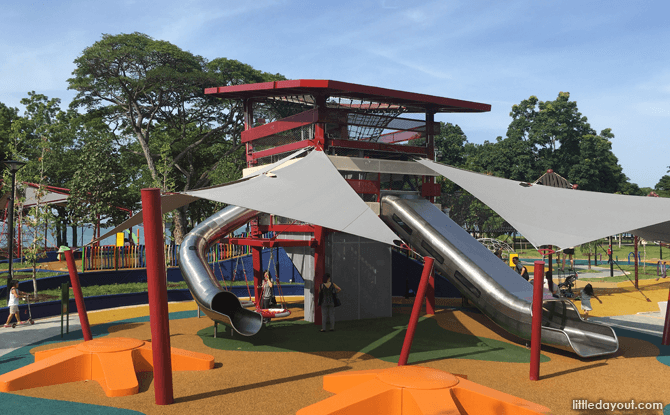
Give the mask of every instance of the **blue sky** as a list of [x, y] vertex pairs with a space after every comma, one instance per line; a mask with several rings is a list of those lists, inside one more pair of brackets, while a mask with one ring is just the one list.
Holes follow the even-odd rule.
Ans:
[[239, 60], [265, 72], [280, 73], [290, 79], [330, 79], [488, 103], [493, 111], [484, 114], [438, 115], [437, 120], [459, 124], [471, 142], [480, 143], [506, 134], [511, 106], [535, 94], [542, 101], [555, 99], [560, 91], [567, 91], [596, 131], [612, 127], [614, 152], [631, 182], [652, 188], [669, 169], [668, 123], [670, 119], [670, 25], [666, 24], [670, 9], [665, 1], [407, 1], [325, 1], [255, 0], [251, 2], [221, 0], [139, 1], [4, 1], [0, 15], [0, 102], [22, 110], [19, 101], [31, 91], [62, 99], [64, 108], [75, 95], [66, 89], [75, 58], [88, 46], [99, 40], [102, 34], [141, 32], [209, 59], [223, 57]]

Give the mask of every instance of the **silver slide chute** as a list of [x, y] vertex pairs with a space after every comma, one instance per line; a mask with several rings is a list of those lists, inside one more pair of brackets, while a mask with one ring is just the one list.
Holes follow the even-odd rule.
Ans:
[[260, 212], [236, 206], [229, 206], [205, 220], [193, 229], [183, 240], [179, 254], [179, 266], [183, 277], [195, 301], [208, 317], [214, 321], [230, 324], [239, 333], [246, 336], [256, 335], [262, 325], [262, 316], [257, 312], [245, 309], [236, 295], [222, 288], [206, 259], [207, 250], [215, 241], [235, 230], [257, 216]]
[[[531, 331], [533, 286], [519, 275], [426, 199], [402, 199], [396, 196], [385, 196], [382, 200], [382, 219], [420, 254], [434, 258], [436, 268], [488, 317], [505, 330], [524, 339], [530, 339]], [[583, 320], [574, 304], [568, 300], [555, 298], [546, 292], [543, 303], [542, 343], [573, 351], [583, 358], [615, 353], [619, 346], [616, 334], [611, 327]]]

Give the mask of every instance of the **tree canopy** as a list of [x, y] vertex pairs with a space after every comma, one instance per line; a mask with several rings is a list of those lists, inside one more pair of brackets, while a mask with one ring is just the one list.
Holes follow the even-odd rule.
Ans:
[[[151, 177], [152, 184], [164, 191], [183, 191], [210, 185], [213, 178], [228, 176], [224, 171], [232, 167], [240, 170], [243, 162], [242, 147], [239, 137], [243, 124], [242, 112], [238, 102], [225, 102], [204, 94], [204, 88], [284, 79], [281, 75], [264, 73], [238, 61], [221, 58], [209, 62], [201, 56], [194, 55], [166, 41], [155, 40], [141, 33], [114, 35], [103, 35], [102, 39], [86, 49], [75, 61], [76, 67], [68, 87], [78, 91], [72, 107], [100, 113], [117, 137], [119, 143], [133, 136], [135, 145], [128, 148], [144, 156], [145, 170]], [[173, 233], [178, 244], [185, 232], [186, 212], [184, 208], [174, 212]]]

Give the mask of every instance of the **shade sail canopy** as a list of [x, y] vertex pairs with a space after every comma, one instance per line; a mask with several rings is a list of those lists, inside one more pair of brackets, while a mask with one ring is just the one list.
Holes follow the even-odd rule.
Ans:
[[563, 249], [619, 233], [632, 233], [649, 240], [670, 241], [670, 199], [611, 194], [534, 185], [468, 171], [437, 163], [423, 158], [420, 163], [456, 183], [495, 211], [513, 226], [536, 247], [547, 245], [554, 245]]
[[245, 180], [206, 189], [184, 192], [187, 195], [243, 207], [289, 218], [393, 245], [393, 240], [398, 238], [365, 203], [344, 179], [322, 151], [313, 151], [305, 157], [283, 168], [273, 169]]
[[[177, 194], [163, 195], [161, 199], [162, 211], [165, 213], [199, 199], [206, 199], [247, 208], [296, 220], [359, 236], [392, 245], [398, 238], [365, 203], [344, 179], [325, 154], [320, 151], [314, 151], [292, 164], [284, 165], [287, 161], [304, 153], [308, 149], [303, 149], [273, 164], [264, 167], [248, 177], [226, 184]], [[96, 240], [100, 240], [143, 222], [142, 211]]]

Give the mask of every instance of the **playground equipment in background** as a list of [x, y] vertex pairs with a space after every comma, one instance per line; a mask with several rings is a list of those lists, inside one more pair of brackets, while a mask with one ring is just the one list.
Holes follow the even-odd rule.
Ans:
[[666, 261], [661, 261], [659, 260], [657, 264], [657, 277], [660, 277], [656, 279], [657, 281], [661, 278], [666, 278], [667, 276], [667, 270]]
[[[82, 272], [94, 270], [116, 270], [124, 268], [146, 268], [146, 250], [144, 245], [135, 244], [128, 246], [105, 245], [97, 246], [86, 246], [82, 248]], [[219, 243], [214, 243], [206, 253], [206, 258], [209, 263], [231, 259], [241, 256], [250, 255], [251, 251], [250, 246]], [[174, 267], [178, 266], [180, 245], [166, 244], [164, 252], [168, 267]], [[272, 238], [273, 232], [263, 234], [263, 238]]]
[[[635, 256], [634, 252], [629, 252], [628, 257], [628, 264], [626, 265], [631, 265], [631, 257], [632, 255], [634, 259], [635, 257]], [[641, 256], [639, 251], [637, 255], [638, 257], [638, 263], [641, 262]]]
[[575, 298], [575, 294], [572, 290], [575, 284], [575, 282], [578, 278], [578, 274], [576, 272], [572, 272], [568, 273], [568, 275], [564, 277], [564, 281], [560, 283], [561, 275], [562, 271], [559, 271], [559, 282], [558, 286], [559, 292], [559, 296], [565, 298]]

